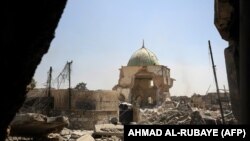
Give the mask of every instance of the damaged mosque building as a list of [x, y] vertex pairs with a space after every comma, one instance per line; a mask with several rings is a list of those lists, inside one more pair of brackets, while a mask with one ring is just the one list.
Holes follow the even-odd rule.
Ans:
[[[2, 112], [7, 114], [1, 114], [0, 135], [0, 140], [5, 140], [6, 136], [10, 140], [10, 136], [19, 136], [24, 137], [24, 134], [20, 134], [20, 131], [27, 133], [36, 139], [41, 137], [42, 133], [46, 129], [54, 129], [44, 132], [47, 138], [49, 133], [52, 132], [66, 140], [79, 140], [84, 138], [101, 141], [103, 139], [87, 134], [81, 134], [76, 137], [78, 130], [74, 131], [73, 129], [94, 129], [94, 133], [100, 132], [101, 128], [96, 129], [97, 125], [110, 123], [110, 118], [119, 116], [119, 100], [141, 107], [152, 107], [159, 104], [163, 104], [156, 109], [153, 108], [142, 111], [147, 119], [144, 123], [169, 124], [202, 124], [221, 123], [222, 118], [219, 114], [218, 109], [211, 111], [207, 109], [199, 109], [193, 112], [185, 102], [178, 102], [171, 98], [177, 108], [170, 109], [164, 106], [164, 101], [168, 101], [170, 97], [169, 89], [172, 87], [174, 79], [170, 78], [170, 69], [165, 66], [160, 65], [155, 55], [144, 46], [134, 53], [126, 66], [122, 66], [120, 70], [120, 77], [117, 84], [112, 91], [87, 91], [72, 89], [52, 89], [50, 95], [43, 89], [35, 89], [27, 92], [26, 88], [33, 76], [37, 67], [41, 61], [43, 56], [48, 52], [51, 42], [55, 36], [55, 32], [66, 4], [66, 0], [54, 1], [44, 0], [43, 2], [39, 1], [29, 2], [31, 1], [11, 1], [4, 4], [4, 24], [3, 32], [6, 38], [3, 38], [3, 69], [3, 88], [11, 91], [2, 98]], [[225, 56], [231, 103], [232, 110], [225, 110], [225, 118], [229, 119], [234, 116], [238, 120], [232, 123], [242, 124], [249, 124], [249, 74], [249, 34], [249, 1], [245, 0], [214, 0], [214, 17], [213, 21], [222, 39], [228, 42], [228, 46], [225, 50]], [[36, 111], [43, 110], [47, 116], [56, 116], [56, 118], [46, 118], [35, 115], [44, 112], [36, 112], [32, 118], [24, 112], [33, 112], [24, 106], [28, 106]], [[203, 107], [203, 99], [199, 96], [195, 96], [193, 100], [194, 106]], [[68, 115], [72, 132], [65, 128], [61, 130], [68, 122], [64, 122], [65, 118], [60, 117]], [[37, 128], [37, 124], [34, 124], [32, 120], [38, 118], [39, 124], [42, 120], [41, 126], [47, 128]], [[27, 118], [22, 118], [18, 122], [18, 116], [21, 117], [23, 112]], [[34, 105], [40, 105], [41, 103], [46, 106], [39, 109]], [[55, 122], [55, 126], [51, 127], [50, 122]], [[35, 132], [39, 134], [39, 137], [31, 134]], [[226, 124], [231, 124], [231, 122], [226, 122]], [[25, 20], [17, 20], [20, 18]], [[102, 130], [102, 134], [106, 130]]]
[[[133, 122], [139, 123], [143, 120], [144, 121], [142, 110], [144, 108], [153, 109], [159, 106], [166, 105], [166, 103], [171, 102], [169, 90], [173, 85], [174, 79], [170, 77], [170, 69], [167, 67], [160, 64], [155, 54], [145, 47], [143, 42], [142, 47], [133, 53], [126, 66], [122, 66], [120, 69], [120, 76], [118, 80], [118, 84], [113, 87], [113, 90], [92, 90], [71, 88], [67, 89], [33, 89], [28, 92], [26, 101], [18, 114], [11, 124], [11, 129], [10, 136], [47, 136], [47, 131], [55, 130], [55, 132], [69, 129], [62, 128], [67, 126], [70, 130], [93, 130], [95, 135], [108, 135], [111, 133], [101, 130], [97, 130], [100, 128], [106, 128], [112, 125], [112, 129], [119, 127], [119, 132], [113, 133], [118, 137], [122, 136], [122, 125], [118, 126], [113, 126], [119, 124], [129, 124]], [[55, 119], [55, 121], [49, 123], [45, 123], [51, 119]], [[47, 120], [42, 121], [36, 119], [40, 117]], [[63, 120], [57, 121], [58, 118]], [[39, 129], [37, 126], [39, 123]], [[125, 102], [125, 107], [123, 107]], [[60, 136], [65, 136], [61, 134]]]
[[[172, 87], [174, 79], [170, 77], [170, 70], [167, 66], [160, 65], [156, 55], [144, 46], [144, 40], [142, 47], [132, 54], [132, 55], [128, 62], [127, 66], [123, 66], [120, 70], [120, 76], [118, 80], [118, 84], [113, 87], [113, 90], [80, 90], [72, 88], [68, 89], [53, 89], [49, 90], [39, 89], [33, 89], [28, 92], [26, 102], [20, 111], [25, 113], [29, 112], [42, 113], [51, 116], [57, 116], [61, 115], [69, 117], [70, 127], [76, 129], [82, 128], [87, 129], [93, 129], [95, 124], [105, 123], [109, 123], [109, 120], [114, 117], [119, 118], [119, 103], [125, 102], [130, 104], [134, 107], [141, 108], [152, 108], [161, 104], [166, 101], [170, 101], [170, 96], [169, 89]], [[128, 121], [136, 121], [137, 113], [130, 114], [134, 120], [125, 119]]]
[[[120, 141], [123, 137], [123, 125], [132, 124], [142, 124], [146, 125], [157, 124], [161, 125], [166, 124], [174, 125], [193, 124], [221, 124], [221, 118], [218, 109], [218, 103], [209, 103], [217, 96], [207, 95], [203, 98], [199, 95], [184, 99], [181, 96], [176, 98], [170, 95], [170, 89], [173, 85], [174, 80], [170, 75], [170, 69], [166, 66], [160, 64], [155, 54], [145, 47], [143, 41], [142, 47], [134, 52], [130, 58], [127, 65], [120, 68], [120, 75], [118, 80], [118, 84], [114, 86], [112, 90], [94, 90], [70, 88], [71, 89], [33, 89], [28, 92], [26, 101], [18, 114], [11, 124], [10, 136], [22, 136], [36, 137], [40, 138], [45, 137], [49, 137], [52, 139], [60, 137], [65, 139], [69, 137], [74, 140], [85, 138], [85, 133], [90, 138], [101, 141], [103, 137], [110, 139], [114, 137]], [[228, 105], [225, 109], [225, 119], [227, 123], [232, 124], [236, 123], [231, 111], [230, 110], [230, 104], [227, 100]], [[207, 107], [203, 106], [205, 104], [209, 105]]]
[[132, 54], [132, 55], [128, 62], [127, 66], [122, 66], [120, 69], [120, 77], [117, 85], [112, 89], [118, 91], [119, 95], [119, 100], [122, 101], [127, 102], [140, 107], [145, 107], [149, 108], [158, 105], [162, 104], [166, 100], [170, 100], [170, 95], [169, 90], [173, 85], [174, 79], [170, 77], [170, 69], [167, 67], [160, 64], [155, 54], [148, 49], [144, 45], [144, 40], [142, 47]]

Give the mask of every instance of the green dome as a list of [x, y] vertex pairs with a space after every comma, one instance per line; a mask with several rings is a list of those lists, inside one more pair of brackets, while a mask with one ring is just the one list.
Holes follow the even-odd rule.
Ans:
[[127, 65], [128, 66], [144, 66], [155, 65], [159, 65], [158, 59], [157, 58], [155, 54], [143, 46], [145, 45], [143, 44], [142, 48], [141, 48], [134, 53], [131, 57]]

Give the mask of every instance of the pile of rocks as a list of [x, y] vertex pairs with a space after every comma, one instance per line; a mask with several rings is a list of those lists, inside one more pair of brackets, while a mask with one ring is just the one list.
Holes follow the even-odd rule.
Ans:
[[99, 125], [95, 125], [95, 129], [93, 130], [72, 130], [65, 128], [59, 133], [52, 133], [48, 135], [48, 139], [55, 141], [119, 141], [123, 140], [123, 127], [122, 125], [106, 124], [97, 124]]
[[[162, 125], [166, 124], [171, 125], [192, 124], [198, 125], [199, 124], [221, 124], [221, 115], [219, 110], [212, 111], [210, 110], [199, 109], [192, 107], [187, 103], [185, 101], [181, 101], [178, 103], [176, 103], [174, 108], [169, 108], [164, 104], [161, 106], [151, 109], [141, 109], [140, 114], [141, 112], [141, 122], [138, 124], [150, 124], [148, 125], [155, 124]], [[235, 124], [237, 123], [231, 111], [226, 111], [224, 112], [225, 122], [227, 124]]]
[[185, 124], [189, 124], [191, 119], [191, 117], [189, 116], [192, 111], [192, 110], [189, 106], [184, 103], [180, 103], [175, 106], [177, 107], [172, 108], [172, 107], [170, 108], [163, 103], [164, 104], [160, 106], [153, 109], [142, 109], [141, 112], [141, 122], [138, 124], [157, 124], [161, 125], [166, 124], [174, 125]]
[[147, 110], [141, 115], [143, 120], [138, 124], [157, 124], [161, 125], [168, 124], [174, 125], [183, 124], [189, 124], [189, 123], [191, 119], [189, 115], [190, 114], [188, 114], [184, 112], [179, 111], [175, 109], [171, 109], [173, 110], [167, 110], [161, 113]]
[[51, 133], [48, 135], [48, 139], [58, 141], [94, 141], [94, 140], [93, 136], [92, 138], [93, 130], [72, 130], [65, 128], [59, 133]]

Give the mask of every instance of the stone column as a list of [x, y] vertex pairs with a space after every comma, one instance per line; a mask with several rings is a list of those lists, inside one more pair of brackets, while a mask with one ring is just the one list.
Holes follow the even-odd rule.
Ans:
[[240, 113], [241, 113], [240, 123], [243, 124], [249, 124], [250, 122], [250, 118], [249, 113], [250, 113], [249, 109], [250, 105], [250, 79], [250, 68], [249, 70], [250, 62], [250, 57], [249, 59], [250, 51], [250, 12], [249, 14], [250, 1], [248, 0], [240, 0], [240, 18], [239, 16], [240, 21], [240, 25], [239, 46], [240, 46], [239, 53], [239, 58], [240, 62], [239, 67], [240, 77], [239, 81], [240, 85], [241, 106], [240, 110], [241, 109]]

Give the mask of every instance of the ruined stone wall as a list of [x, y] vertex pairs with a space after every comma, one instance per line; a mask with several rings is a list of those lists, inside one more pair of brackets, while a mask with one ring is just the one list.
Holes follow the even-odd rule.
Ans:
[[[132, 101], [136, 101], [139, 102], [139, 103], [141, 107], [149, 107], [157, 104], [157, 101], [159, 101], [157, 98], [156, 93], [156, 89], [154, 88], [148, 88], [143, 91], [138, 90], [136, 89], [132, 89], [133, 96], [132, 97]], [[151, 102], [150, 104], [149, 98], [150, 97], [152, 101]], [[140, 99], [140, 101], [138, 101], [136, 100]]]
[[94, 129], [94, 125], [97, 124], [103, 124], [110, 123], [110, 119], [114, 117], [115, 117], [118, 119], [119, 119], [118, 115], [118, 111], [112, 110], [109, 111], [105, 110], [106, 111], [100, 110], [102, 111], [94, 110], [56, 110], [52, 110], [52, 116], [57, 116], [61, 115], [66, 116], [70, 119], [69, 120], [70, 123], [68, 128], [73, 129], [77, 129], [92, 130]]
[[190, 105], [193, 107], [201, 108], [205, 108], [205, 104], [206, 104], [204, 99], [203, 96], [199, 95], [194, 95], [190, 98], [191, 100]]
[[68, 90], [52, 90], [51, 92], [51, 96], [54, 97], [54, 109], [68, 109], [69, 105], [68, 96]]
[[[75, 109], [95, 110], [108, 110], [106, 111], [118, 110], [118, 96], [117, 92], [109, 90], [103, 91], [105, 90], [100, 90], [102, 91], [74, 91], [72, 95], [72, 108]], [[86, 109], [86, 107], [90, 108], [88, 109]], [[88, 107], [89, 104], [91, 107]]]
[[[194, 107], [206, 109], [217, 109], [219, 108], [218, 97], [217, 93], [209, 93], [206, 95], [201, 95], [197, 94], [193, 95], [190, 99], [190, 103], [192, 107]], [[230, 105], [231, 105], [230, 99], [229, 97], [229, 93], [220, 93], [219, 96], [220, 94], [220, 99], [224, 109], [231, 109]]]
[[[140, 71], [143, 67], [144, 66], [123, 66], [120, 71], [120, 78], [118, 83], [120, 84], [118, 85], [124, 88], [130, 88], [133, 83], [134, 75]], [[157, 84], [159, 85], [163, 83], [165, 85], [172, 85], [171, 82], [172, 82], [170, 76], [170, 71], [167, 67], [159, 65], [155, 65], [157, 66], [147, 66], [145, 67], [146, 69], [149, 73], [153, 73], [156, 78], [155, 79], [156, 82], [159, 81], [159, 78], [162, 78], [160, 82], [156, 83], [157, 86]], [[158, 80], [157, 78], [158, 76]], [[164, 78], [166, 79], [163, 79]]]
[[122, 101], [127, 102], [131, 102], [129, 100], [131, 99], [129, 93], [130, 95], [131, 90], [132, 89], [128, 88], [117, 87], [116, 90], [118, 92], [119, 96], [119, 100]]
[[134, 79], [134, 75], [142, 68], [139, 66], [131, 66], [129, 67], [122, 67], [120, 71], [120, 78], [118, 83], [120, 84], [118, 85], [124, 88], [130, 88], [133, 80]]
[[[91, 91], [85, 91], [71, 89], [72, 96], [71, 99], [71, 108], [74, 109], [93, 110], [117, 110], [118, 108], [118, 95], [116, 91], [107, 90]], [[68, 89], [60, 89], [58, 90], [54, 89], [56, 90], [51, 90], [51, 95], [54, 99], [54, 109], [59, 110], [64, 110], [68, 109], [69, 105], [69, 93]], [[35, 89], [28, 92], [27, 97], [45, 97], [47, 96], [46, 91], [45, 89]]]
[[[118, 96], [117, 92], [108, 90], [91, 91], [71, 90], [72, 94], [71, 101], [71, 109], [69, 109], [69, 93], [68, 89], [62, 89], [58, 90], [52, 90], [51, 95], [54, 99], [54, 108], [50, 110], [49, 116], [57, 116], [61, 115], [69, 117], [70, 124], [68, 128], [75, 129], [80, 129], [93, 130], [95, 124], [109, 123], [111, 118], [115, 117], [119, 120], [119, 115]], [[28, 97], [46, 97], [46, 91], [41, 89], [36, 89], [28, 92]]]
[[[137, 91], [135, 87], [137, 87], [135, 83], [137, 83], [134, 81], [138, 78], [144, 78], [152, 79], [155, 88], [156, 88], [152, 94], [152, 96], [146, 95], [146, 88], [144, 92], [144, 95], [139, 96], [143, 99], [144, 103], [143, 101], [144, 105], [147, 100], [145, 100], [149, 97], [152, 97], [154, 101], [153, 103], [158, 103], [159, 101], [160, 100], [165, 99], [170, 96], [169, 92], [169, 88], [171, 88], [173, 84], [173, 80], [175, 80], [170, 77], [170, 69], [165, 66], [160, 65], [156, 65], [152, 66], [123, 66], [120, 70], [120, 76], [119, 81], [117, 86], [115, 86], [115, 90], [120, 94], [119, 99], [119, 100], [127, 102], [132, 103], [134, 97], [134, 99], [136, 99], [133, 95], [132, 93], [135, 93]], [[140, 87], [143, 89], [144, 84], [143, 83]], [[133, 88], [133, 92], [132, 91]]]
[[46, 96], [46, 89], [38, 89], [36, 88], [31, 90], [27, 93], [27, 97], [42, 97]]
[[[52, 93], [52, 95], [58, 100], [55, 100], [55, 105], [54, 109], [69, 117], [70, 124], [69, 128], [74, 129], [80, 129], [93, 130], [95, 124], [108, 123], [112, 117], [119, 117], [118, 114], [119, 109], [118, 102], [117, 93], [113, 91], [86, 91], [74, 90], [72, 91], [71, 106], [72, 110], [68, 111], [68, 106], [67, 108], [68, 102], [68, 90], [64, 91], [57, 91], [57, 93]], [[66, 106], [63, 105], [65, 104]]]

